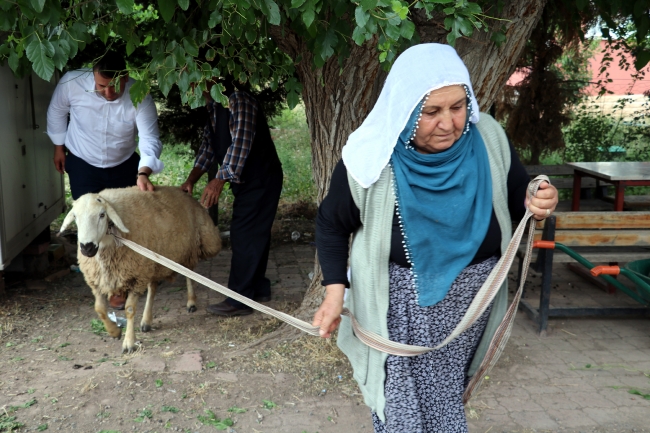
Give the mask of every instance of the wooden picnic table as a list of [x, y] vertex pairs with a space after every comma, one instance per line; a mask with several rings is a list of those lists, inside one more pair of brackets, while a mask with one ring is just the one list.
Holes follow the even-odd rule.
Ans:
[[614, 207], [614, 211], [623, 211], [624, 201], [625, 187], [630, 186], [650, 186], [650, 162], [574, 162], [576, 163], [566, 163], [574, 168], [573, 188], [572, 211], [580, 211], [580, 190], [583, 177], [590, 177], [614, 185], [615, 190]]

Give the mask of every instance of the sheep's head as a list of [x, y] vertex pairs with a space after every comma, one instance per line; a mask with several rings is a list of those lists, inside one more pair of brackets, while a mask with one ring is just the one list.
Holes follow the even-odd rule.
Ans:
[[75, 219], [78, 230], [77, 236], [81, 253], [87, 257], [95, 257], [106, 236], [109, 228], [114, 225], [124, 233], [128, 233], [129, 230], [125, 227], [122, 221], [113, 208], [107, 201], [98, 194], [85, 194], [76, 201], [64, 220], [60, 230], [62, 232]]

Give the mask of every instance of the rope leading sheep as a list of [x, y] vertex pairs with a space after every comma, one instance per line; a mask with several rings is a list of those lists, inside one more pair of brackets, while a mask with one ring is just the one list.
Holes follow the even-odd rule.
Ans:
[[[127, 321], [126, 334], [123, 343], [123, 352], [130, 353], [135, 349], [134, 319], [139, 296], [147, 292], [147, 298], [141, 323], [141, 332], [151, 331], [153, 301], [158, 284], [164, 279], [173, 280], [175, 273], [167, 268], [154, 262], [127, 248], [116, 245], [111, 232], [144, 246], [190, 269], [194, 268], [199, 260], [216, 256], [221, 249], [221, 241], [218, 230], [203, 207], [195, 200], [178, 188], [158, 186], [154, 192], [142, 192], [136, 188], [106, 189], [97, 194], [86, 194], [77, 200], [63, 222], [61, 232], [75, 219], [78, 230], [78, 262], [86, 282], [90, 286], [95, 297], [95, 310], [104, 324], [109, 335], [119, 339], [122, 331], [107, 317], [107, 299], [114, 294], [126, 292], [125, 312]], [[193, 281], [187, 277], [188, 300], [187, 305], [188, 312], [196, 311]]]

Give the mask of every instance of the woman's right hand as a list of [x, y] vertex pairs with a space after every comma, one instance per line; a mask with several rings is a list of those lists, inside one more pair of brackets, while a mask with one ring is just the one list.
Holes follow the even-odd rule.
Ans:
[[341, 320], [340, 316], [343, 309], [343, 304], [345, 289], [345, 285], [341, 284], [334, 284], [326, 286], [326, 295], [321, 305], [315, 314], [312, 325], [320, 328], [320, 336], [323, 338], [329, 338], [331, 334], [338, 326]]

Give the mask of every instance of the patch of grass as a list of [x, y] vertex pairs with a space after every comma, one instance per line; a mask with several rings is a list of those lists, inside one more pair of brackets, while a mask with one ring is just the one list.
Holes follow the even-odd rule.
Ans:
[[300, 201], [315, 202], [316, 188], [312, 178], [310, 137], [305, 112], [304, 104], [300, 104], [292, 110], [284, 108], [280, 114], [269, 121], [274, 127], [271, 132], [284, 172], [284, 182], [282, 194], [282, 200], [291, 202]]
[[161, 412], [165, 412], [178, 413], [179, 411], [179, 409], [173, 406], [162, 406], [161, 411]]
[[30, 407], [37, 403], [37, 401], [36, 399], [32, 399], [21, 405], [15, 406], [9, 406], [7, 410], [9, 412], [13, 412], [19, 409], [26, 408]]
[[25, 358], [18, 356], [19, 357], [15, 357], [11, 359], [12, 361], [17, 362], [24, 360]]
[[278, 406], [277, 405], [277, 404], [270, 400], [262, 400], [263, 406], [266, 409], [272, 409]]
[[71, 343], [66, 342], [61, 344], [60, 343], [59, 347], [62, 348], [69, 346]]
[[178, 292], [184, 289], [183, 287], [175, 287], [177, 288], [173, 288], [169, 290], [168, 289], [168, 293]]
[[58, 357], [58, 360], [63, 361], [70, 361], [73, 359], [65, 356], [62, 356], [62, 355]]
[[167, 306], [165, 306], [161, 308], [166, 312], [167, 312], [171, 309]]
[[650, 400], [650, 393], [647, 394], [640, 391], [636, 389], [630, 389], [628, 392], [631, 394], [640, 396], [645, 399], [648, 400]]
[[16, 421], [16, 417], [7, 415], [8, 414], [4, 414], [0, 416], [0, 432], [10, 432], [20, 428], [24, 426], [24, 424]]
[[40, 431], [44, 431], [48, 429], [48, 424], [46, 423], [44, 424], [42, 424], [37, 427], [37, 430]]
[[153, 415], [152, 411], [148, 409], [143, 409], [133, 421], [138, 422], [144, 422], [147, 418], [151, 419]]
[[218, 430], [225, 430], [235, 424], [231, 418], [226, 418], [222, 420], [217, 417], [215, 413], [209, 410], [205, 410], [206, 416], [200, 415], [199, 414], [198, 419], [202, 424], [215, 427]]
[[159, 388], [163, 386], [163, 381], [160, 379], [156, 379], [155, 384], [157, 388]]
[[92, 319], [91, 322], [91, 329], [93, 333], [97, 335], [101, 335], [106, 333], [106, 330], [104, 325], [102, 321], [98, 319]]
[[247, 411], [247, 409], [236, 407], [238, 406], [234, 406], [230, 408], [229, 407], [228, 412], [235, 413], [246, 413]]
[[30, 387], [27, 391], [28, 394], [33, 394], [35, 393], [35, 389], [31, 388]]
[[43, 336], [39, 336], [37, 337], [36, 337], [32, 339], [31, 340], [32, 343], [36, 343], [40, 342], [43, 338]]
[[206, 364], [206, 368], [207, 368], [211, 369], [216, 367], [216, 363], [213, 361], [211, 361]]

